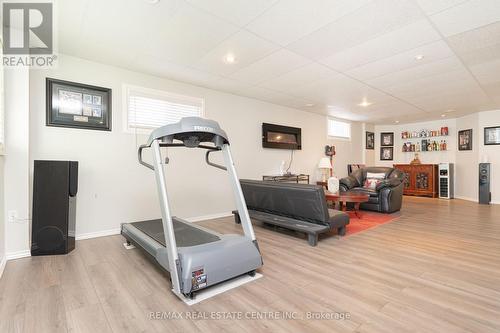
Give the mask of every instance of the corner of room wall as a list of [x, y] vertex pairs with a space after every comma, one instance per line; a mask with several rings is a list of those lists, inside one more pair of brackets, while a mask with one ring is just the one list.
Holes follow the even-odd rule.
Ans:
[[[29, 216], [29, 113], [29, 70], [25, 68], [12, 68], [4, 70], [5, 112], [5, 145], [4, 168], [4, 212], [3, 216], [5, 223], [5, 248], [7, 260], [20, 257], [29, 256], [29, 233], [30, 229]], [[16, 211], [18, 215], [18, 220], [12, 223], [8, 222], [6, 214], [10, 211]]]
[[4, 160], [4, 156], [0, 154], [0, 278], [1, 278], [5, 267], [6, 261], [5, 238], [5, 224], [4, 199]]

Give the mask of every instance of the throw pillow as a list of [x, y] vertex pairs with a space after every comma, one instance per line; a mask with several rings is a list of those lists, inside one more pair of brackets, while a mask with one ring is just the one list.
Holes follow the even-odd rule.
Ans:
[[367, 178], [364, 185], [365, 188], [374, 190], [380, 181], [379, 179], [375, 179], [373, 178], [371, 179]]
[[367, 173], [366, 182], [365, 180], [364, 187], [366, 188], [374, 190], [380, 181], [381, 182], [384, 178], [385, 180], [385, 174], [383, 173]]

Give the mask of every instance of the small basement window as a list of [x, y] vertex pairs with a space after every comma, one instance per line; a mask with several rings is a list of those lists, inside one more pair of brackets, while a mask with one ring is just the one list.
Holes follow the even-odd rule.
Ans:
[[348, 139], [352, 138], [351, 137], [351, 124], [348, 122], [341, 121], [329, 118], [328, 121], [328, 136], [339, 138]]
[[162, 91], [138, 87], [126, 86], [125, 89], [127, 109], [127, 120], [126, 129], [129, 131], [135, 129], [149, 130], [173, 123], [177, 122], [184, 117], [202, 117], [204, 112], [204, 100], [200, 98], [174, 94]]

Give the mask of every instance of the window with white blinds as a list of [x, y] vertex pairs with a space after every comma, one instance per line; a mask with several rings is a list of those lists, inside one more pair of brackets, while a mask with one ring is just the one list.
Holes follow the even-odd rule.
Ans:
[[127, 106], [127, 129], [154, 129], [169, 124], [177, 122], [184, 117], [196, 116], [199, 117], [203, 116], [204, 100], [199, 98], [168, 93], [166, 92], [137, 87], [126, 86]]
[[328, 136], [346, 139], [350, 139], [351, 137], [351, 125], [349, 122], [345, 122], [329, 118], [328, 119]]

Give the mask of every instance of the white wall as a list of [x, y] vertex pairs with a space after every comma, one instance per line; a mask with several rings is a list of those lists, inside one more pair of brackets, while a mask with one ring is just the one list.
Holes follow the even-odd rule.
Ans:
[[4, 201], [4, 157], [0, 155], [0, 278], [1, 278], [5, 265], [6, 261], [5, 244], [5, 224]]
[[[282, 160], [289, 161], [290, 151], [261, 148], [261, 122], [270, 122], [302, 128], [302, 151], [296, 151], [291, 172], [311, 174], [313, 181], [320, 177], [316, 164], [323, 155], [325, 145], [329, 142], [337, 145], [336, 167], [341, 175], [345, 175], [346, 163], [359, 162], [361, 158], [360, 141], [357, 137], [349, 142], [328, 141], [326, 133], [326, 118], [323, 116], [164, 79], [125, 70], [72, 57], [61, 56], [57, 70], [33, 70], [30, 74], [30, 166], [34, 159], [72, 159], [80, 162], [80, 175], [77, 211], [77, 235], [84, 236], [105, 230], [116, 230], [122, 222], [160, 217], [153, 172], [138, 164], [136, 154], [137, 146], [146, 140], [145, 136], [130, 134], [123, 131], [123, 119], [122, 84], [130, 84], [198, 97], [205, 98], [206, 117], [216, 120], [228, 132], [235, 162], [240, 178], [260, 179], [265, 174], [277, 174]], [[225, 173], [205, 165], [203, 152], [184, 149], [171, 149], [169, 155], [171, 162], [167, 169], [167, 182], [174, 214], [183, 217], [196, 217], [229, 212], [234, 207], [229, 184]], [[45, 77], [50, 77], [111, 88], [113, 92], [113, 132], [107, 132], [45, 127]], [[353, 123], [353, 131], [358, 137], [361, 125]]]
[[500, 145], [484, 145], [484, 135], [483, 128], [488, 127], [500, 126], [500, 110], [483, 112], [479, 113], [478, 124], [480, 130], [478, 134], [479, 142], [478, 162], [487, 162], [491, 163], [491, 186], [492, 202], [500, 204]]
[[[375, 132], [375, 126], [372, 124], [365, 123], [367, 124], [363, 124], [362, 139], [364, 150], [364, 158], [362, 162], [364, 164], [367, 166], [372, 166], [376, 165], [376, 150], [374, 149], [366, 149], [366, 132]], [[376, 137], [375, 140], [377, 140]]]
[[[29, 141], [29, 70], [22, 68], [5, 69], [4, 74], [5, 108], [5, 144], [4, 189], [5, 198], [4, 207], [6, 249], [7, 259], [19, 257], [29, 254], [29, 237], [30, 233], [29, 214]], [[18, 220], [14, 223], [7, 223], [6, 213], [13, 210], [18, 212]]]
[[479, 146], [482, 139], [482, 134], [479, 129], [478, 120], [479, 114], [475, 113], [467, 116], [461, 117], [456, 119], [457, 132], [463, 130], [472, 129], [473, 133], [473, 150], [467, 151], [460, 151], [456, 150], [455, 181], [455, 196], [458, 198], [474, 201], [478, 201], [478, 164]]
[[[403, 152], [402, 149], [403, 144], [410, 141], [416, 144], [420, 139], [402, 139], [400, 134], [404, 131], [419, 131], [423, 129], [434, 130], [440, 130], [441, 127], [449, 127], [449, 136], [445, 137], [429, 138], [439, 142], [445, 138], [448, 146], [448, 151], [442, 151], [420, 152], [419, 157], [422, 163], [436, 164], [444, 162], [455, 163], [456, 137], [456, 119], [444, 119], [442, 120], [409, 124], [391, 125], [379, 125], [375, 126], [375, 139], [376, 145], [375, 156], [376, 164], [383, 166], [391, 166], [398, 163], [409, 163], [415, 158], [415, 153], [411, 152]], [[382, 132], [394, 132], [394, 161], [380, 161], [380, 136]]]
[[336, 176], [341, 178], [347, 176], [347, 164], [360, 164], [363, 160], [363, 143], [362, 139], [364, 134], [363, 129], [364, 123], [351, 122], [351, 140], [335, 139], [329, 139], [328, 144], [330, 145], [334, 145], [336, 149], [336, 154], [333, 158], [333, 171]]
[[[419, 153], [420, 160], [424, 163], [437, 164], [443, 162], [455, 163], [455, 197], [474, 201], [478, 201], [478, 163], [485, 161], [491, 162], [492, 174], [491, 185], [492, 203], [500, 203], [500, 145], [484, 146], [484, 127], [495, 126], [500, 126], [500, 110], [496, 110], [477, 113], [453, 119], [444, 119], [436, 121], [396, 125], [375, 125], [376, 137], [376, 165], [391, 166], [397, 163], [409, 163], [414, 157], [414, 153], [402, 153], [402, 143], [410, 140], [401, 139], [401, 131], [410, 131], [423, 129], [436, 130], [448, 125], [450, 134], [446, 139], [448, 146], [448, 151], [424, 152]], [[380, 155], [380, 132], [395, 132], [394, 161], [380, 161]], [[458, 151], [457, 140], [458, 130], [473, 129], [473, 151]], [[437, 138], [438, 142], [443, 138]]]

